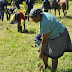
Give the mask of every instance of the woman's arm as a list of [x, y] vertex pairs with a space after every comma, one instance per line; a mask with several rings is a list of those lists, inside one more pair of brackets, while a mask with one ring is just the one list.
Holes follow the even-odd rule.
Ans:
[[43, 34], [42, 37], [42, 42], [40, 52], [39, 57], [42, 57], [43, 56], [43, 52], [47, 44], [48, 37], [49, 33], [45, 34]]

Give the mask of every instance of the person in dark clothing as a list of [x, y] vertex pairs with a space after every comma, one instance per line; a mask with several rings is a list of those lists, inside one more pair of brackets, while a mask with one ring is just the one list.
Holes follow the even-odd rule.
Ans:
[[27, 15], [28, 20], [29, 22], [29, 14], [31, 9], [33, 9], [34, 1], [35, 0], [25, 0], [27, 8], [25, 15]]
[[48, 0], [44, 0], [43, 3], [43, 5], [41, 9], [45, 8], [44, 9], [44, 12], [48, 12], [48, 9], [50, 9], [50, 2]]
[[7, 20], [9, 20], [11, 16], [11, 14], [13, 14], [14, 9], [8, 8], [6, 9], [5, 9]]
[[19, 9], [20, 9], [19, 1], [17, 0], [15, 2], [16, 7]]
[[8, 8], [7, 7], [7, 2], [4, 0], [5, 1], [0, 1], [0, 20], [1, 18], [3, 22], [4, 16], [4, 7]]

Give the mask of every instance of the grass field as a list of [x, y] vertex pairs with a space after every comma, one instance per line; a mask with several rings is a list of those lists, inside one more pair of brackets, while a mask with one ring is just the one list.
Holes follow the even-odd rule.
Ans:
[[[43, 65], [43, 63], [41, 59], [39, 59], [38, 54], [39, 56], [38, 51], [38, 47], [32, 47], [34, 43], [33, 44], [33, 40], [36, 34], [39, 33], [39, 24], [37, 23], [35, 23], [30, 19], [29, 23], [26, 19], [26, 29], [30, 32], [28, 33], [18, 33], [17, 30], [17, 24], [10, 24], [10, 21], [7, 21], [5, 17], [4, 16], [4, 20], [3, 23], [0, 19], [0, 72], [40, 72], [39, 70], [41, 65], [41, 69]], [[59, 57], [59, 62], [58, 67], [56, 71], [57, 72], [72, 72], [72, 53], [64, 53], [64, 54], [60, 59]], [[72, 2], [69, 2], [69, 10], [66, 12], [68, 12], [66, 16], [64, 18], [62, 11], [61, 12], [61, 18], [59, 18], [58, 11], [57, 12], [56, 18], [61, 22], [62, 22], [63, 25], [65, 25], [69, 32], [71, 39], [72, 41]], [[43, 5], [41, 4], [36, 4], [35, 3], [34, 8], [39, 8]], [[51, 58], [49, 58], [49, 65], [51, 68], [52, 63], [51, 65]], [[46, 69], [46, 71], [44, 72], [51, 72], [51, 69]], [[54, 14], [54, 11], [52, 9], [51, 14], [55, 15]], [[21, 10], [23, 10], [23, 5], [21, 5]], [[22, 20], [22, 24], [23, 26], [23, 22]]]

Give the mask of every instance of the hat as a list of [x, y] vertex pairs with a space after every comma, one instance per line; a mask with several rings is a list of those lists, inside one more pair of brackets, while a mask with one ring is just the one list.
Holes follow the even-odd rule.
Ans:
[[35, 9], [31, 9], [29, 16], [37, 16], [37, 15], [42, 13], [42, 10], [39, 8], [33, 8]]

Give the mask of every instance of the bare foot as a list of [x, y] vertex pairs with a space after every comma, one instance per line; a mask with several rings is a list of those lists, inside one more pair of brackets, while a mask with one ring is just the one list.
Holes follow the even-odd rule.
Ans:
[[37, 47], [37, 45], [35, 44], [33, 44], [33, 47]]
[[34, 45], [30, 47], [37, 47], [37, 45], [36, 44], [32, 44]]
[[44, 72], [44, 70], [44, 69], [40, 71], [43, 72]]
[[42, 71], [41, 69], [41, 72], [45, 72], [43, 71], [49, 67], [48, 64], [46, 66], [45, 64]]

